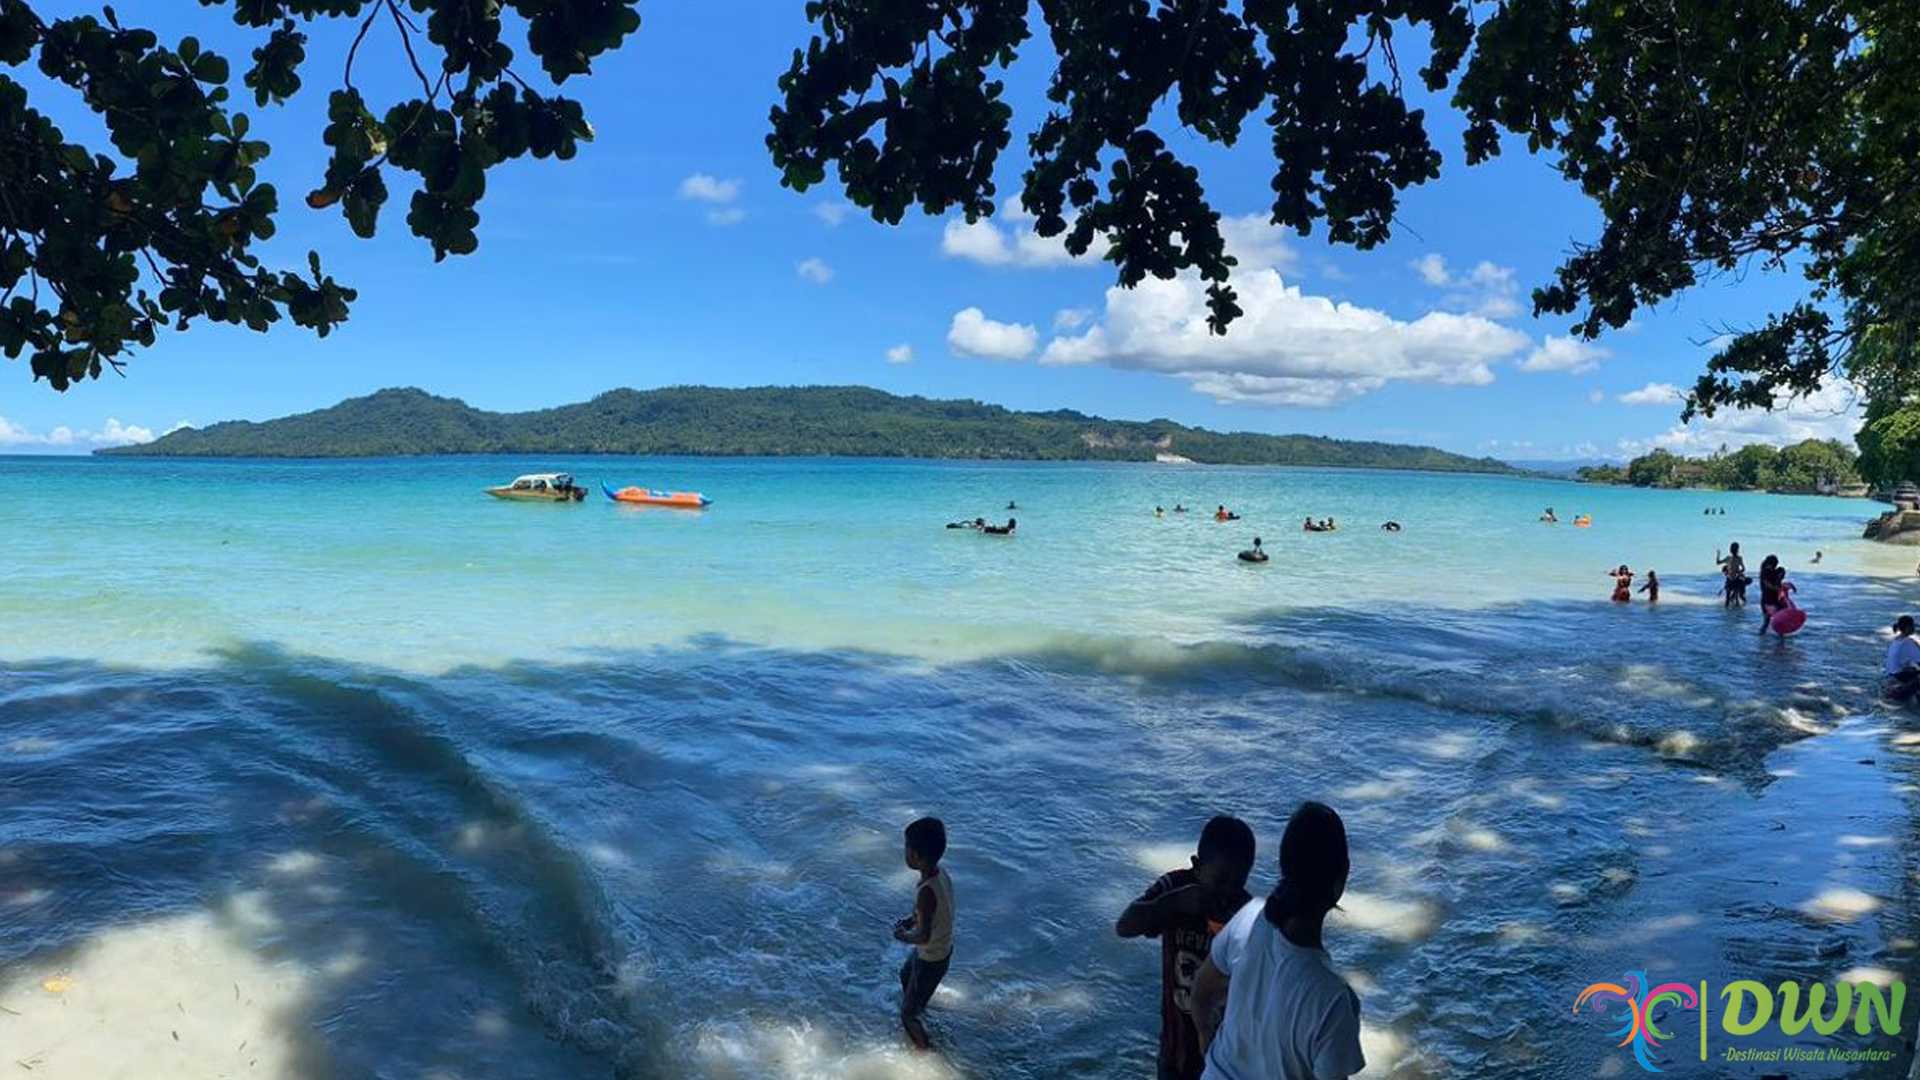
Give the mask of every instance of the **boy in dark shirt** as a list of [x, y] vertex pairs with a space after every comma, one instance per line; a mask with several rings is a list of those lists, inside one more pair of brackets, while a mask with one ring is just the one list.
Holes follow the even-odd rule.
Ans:
[[1163, 965], [1162, 1015], [1158, 1080], [1198, 1080], [1204, 1069], [1197, 1033], [1188, 1009], [1193, 978], [1208, 955], [1215, 933], [1252, 898], [1245, 886], [1255, 859], [1255, 837], [1248, 824], [1231, 816], [1216, 816], [1205, 825], [1190, 869], [1173, 870], [1159, 878], [1118, 919], [1114, 928], [1120, 937], [1160, 937]]

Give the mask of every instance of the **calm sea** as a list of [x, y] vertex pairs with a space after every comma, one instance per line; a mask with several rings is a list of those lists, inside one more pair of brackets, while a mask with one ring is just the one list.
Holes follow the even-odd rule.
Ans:
[[[1182, 865], [1208, 815], [1239, 813], [1262, 839], [1255, 889], [1270, 887], [1280, 823], [1301, 798], [1330, 801], [1348, 820], [1356, 869], [1329, 944], [1363, 996], [1371, 1077], [1637, 1075], [1608, 1018], [1570, 1013], [1579, 989], [1647, 969], [1657, 981], [1825, 979], [1904, 971], [1912, 912], [1906, 728], [1872, 698], [1888, 622], [1920, 600], [1912, 555], [1857, 540], [1872, 503], [1759, 495], [1602, 489], [1527, 479], [1330, 470], [823, 460], [453, 459], [262, 463], [0, 458], [0, 1033], [0, 1068], [27, 1061], [33, 1076], [1044, 1078], [1149, 1076], [1157, 1027], [1158, 946], [1113, 938], [1112, 920], [1160, 872]], [[939, 1058], [899, 1049], [888, 925], [911, 904], [899, 829], [924, 812], [948, 822], [958, 913], [955, 966], [930, 1015]], [[1793, 640], [1759, 640], [1756, 614], [1722, 611], [1712, 557], [1728, 541], [1785, 559], [1812, 619]], [[583, 506], [505, 504], [479, 490], [534, 469], [567, 469], [597, 491]], [[715, 501], [704, 514], [615, 506], [597, 495], [599, 481], [702, 490]], [[1619, 563], [1664, 582], [1658, 606], [1606, 602]], [[1011, 540], [943, 527], [973, 517], [1020, 520]], [[1667, 1073], [1714, 1076], [1685, 1035]], [[1258, 535], [1273, 557], [1262, 567], [1233, 558]], [[1307, 516], [1337, 518], [1338, 533], [1302, 533]], [[1870, 1075], [1832, 1064], [1794, 1076]]]

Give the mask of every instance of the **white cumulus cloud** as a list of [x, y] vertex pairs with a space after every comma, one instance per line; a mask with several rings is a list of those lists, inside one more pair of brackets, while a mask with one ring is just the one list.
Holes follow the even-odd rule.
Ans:
[[816, 257], [809, 257], [796, 265], [796, 272], [802, 280], [818, 285], [825, 285], [833, 279], [834, 271], [828, 264]]
[[1194, 390], [1225, 402], [1315, 406], [1328, 405], [1373, 391], [1395, 380], [1479, 386], [1493, 381], [1492, 365], [1527, 348], [1528, 336], [1480, 316], [1434, 311], [1408, 322], [1380, 311], [1311, 295], [1285, 283], [1276, 269], [1242, 269], [1232, 278], [1244, 313], [1222, 336], [1208, 332], [1205, 284], [1191, 272], [1169, 280], [1148, 279], [1135, 289], [1109, 288], [1100, 320], [1079, 335], [1055, 337], [1040, 358], [1046, 364], [1097, 364], [1162, 373], [1185, 380]]
[[951, 351], [960, 356], [1001, 361], [1019, 361], [1031, 356], [1038, 346], [1039, 332], [1033, 325], [1004, 323], [989, 319], [979, 307], [969, 307], [957, 313], [953, 318], [947, 339]]
[[[1100, 261], [1108, 245], [1103, 237], [1096, 237], [1087, 254], [1080, 256], [1069, 255], [1060, 236], [1045, 239], [1032, 229], [1034, 218], [1015, 200], [1007, 200], [995, 219], [984, 219], [970, 223], [958, 218], [948, 220], [942, 233], [941, 250], [944, 255], [994, 267], [1047, 268], [1074, 265], [1089, 265]], [[1261, 214], [1222, 217], [1219, 226], [1227, 249], [1238, 261], [1240, 271], [1274, 268], [1291, 269], [1296, 259], [1284, 233]]]
[[145, 427], [134, 425], [124, 425], [115, 418], [109, 417], [104, 428], [93, 436], [92, 441], [101, 445], [117, 445], [152, 442], [154, 438], [153, 432]]
[[716, 204], [726, 204], [734, 202], [738, 197], [742, 186], [739, 180], [732, 179], [722, 180], [706, 173], [696, 172], [683, 179], [679, 187], [680, 198]]
[[7, 420], [4, 416], [0, 416], [0, 446], [14, 446], [31, 445], [42, 441], [40, 437], [25, 428], [18, 426]]
[[1661, 447], [1682, 455], [1710, 454], [1723, 446], [1733, 449], [1752, 444], [1787, 445], [1809, 439], [1833, 439], [1850, 444], [1862, 420], [1864, 401], [1853, 386], [1843, 381], [1835, 381], [1774, 411], [1725, 409], [1710, 418], [1696, 418], [1692, 423], [1675, 426], [1649, 440], [1622, 443], [1623, 452], [1640, 453], [1651, 447]]
[[679, 187], [679, 194], [682, 199], [708, 204], [711, 208], [706, 212], [706, 219], [710, 224], [723, 227], [737, 224], [746, 218], [746, 210], [734, 204], [740, 195], [741, 181], [733, 179], [720, 179], [706, 173], [696, 172], [683, 179]]
[[813, 215], [829, 227], [837, 227], [842, 224], [851, 212], [851, 205], [841, 200], [829, 200], [814, 204], [811, 208]]
[[1045, 238], [1038, 235], [1028, 223], [1032, 219], [1023, 214], [1016, 215], [1009, 210], [1001, 215], [1014, 225], [1004, 229], [990, 218], [969, 223], [961, 219], [949, 219], [943, 230], [941, 250], [944, 255], [994, 267], [1013, 266], [1031, 268], [1045, 268], [1098, 262], [1099, 242], [1085, 255], [1076, 257], [1069, 253], [1059, 237]]
[[1677, 386], [1668, 383], [1650, 382], [1641, 388], [1617, 395], [1617, 401], [1629, 405], [1676, 405], [1682, 401], [1684, 396]]
[[1520, 370], [1530, 372], [1562, 372], [1576, 374], [1591, 370], [1611, 355], [1610, 349], [1566, 336], [1549, 336], [1516, 365]]
[[1237, 261], [1236, 273], [1245, 273], [1256, 270], [1274, 269], [1284, 273], [1292, 270], [1297, 263], [1297, 254], [1288, 242], [1284, 231], [1276, 227], [1262, 214], [1222, 217], [1220, 227], [1227, 250]]
[[1437, 253], [1428, 253], [1411, 264], [1428, 284], [1435, 287], [1446, 287], [1451, 279], [1444, 257]]
[[1519, 288], [1513, 269], [1482, 260], [1465, 273], [1457, 273], [1449, 267], [1444, 257], [1437, 253], [1428, 253], [1410, 264], [1428, 286], [1450, 290], [1441, 303], [1448, 308], [1492, 319], [1506, 319], [1519, 315], [1522, 309], [1518, 299]]
[[[151, 442], [156, 438], [152, 430], [144, 426], [125, 424], [116, 418], [109, 417], [100, 429], [76, 429], [69, 425], [59, 425], [42, 434], [0, 416], [0, 447], [27, 448], [88, 449]], [[174, 426], [170, 431], [189, 426], [183, 423]]]
[[1077, 329], [1086, 324], [1094, 315], [1093, 310], [1086, 308], [1073, 308], [1057, 311], [1053, 321], [1053, 326], [1056, 331], [1060, 331]]
[[885, 358], [889, 364], [900, 365], [912, 363], [916, 357], [911, 344], [903, 343], [886, 349]]

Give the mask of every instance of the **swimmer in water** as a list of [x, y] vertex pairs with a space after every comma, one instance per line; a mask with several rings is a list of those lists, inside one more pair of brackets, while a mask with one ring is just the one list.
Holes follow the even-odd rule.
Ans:
[[1396, 532], [1401, 531], [1402, 527], [1397, 521], [1387, 521], [1380, 526], [1383, 531]]
[[1550, 524], [1557, 524], [1558, 520], [1552, 507], [1548, 507], [1538, 519], [1540, 522]]
[[982, 532], [989, 535], [1008, 536], [1013, 535], [1017, 527], [1017, 520], [1010, 518], [1005, 526], [982, 525]]
[[1156, 518], [1160, 518], [1164, 516], [1164, 511], [1162, 507], [1156, 505], [1153, 512]]
[[1823, 555], [1822, 551], [1817, 550], [1810, 561], [1810, 565], [1817, 565], [1821, 562]]
[[1252, 549], [1244, 550], [1237, 555], [1241, 561], [1252, 563], [1264, 563], [1269, 561], [1269, 556], [1263, 549], [1261, 537], [1254, 537]]

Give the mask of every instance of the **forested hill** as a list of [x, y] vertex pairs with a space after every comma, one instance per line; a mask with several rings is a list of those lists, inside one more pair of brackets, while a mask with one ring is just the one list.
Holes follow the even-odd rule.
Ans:
[[338, 457], [470, 454], [603, 454], [749, 456], [853, 456], [1049, 460], [1151, 460], [1164, 453], [1206, 463], [1311, 465], [1486, 472], [1516, 472], [1499, 460], [1470, 458], [1429, 448], [1296, 435], [1223, 434], [1164, 421], [1113, 421], [1069, 411], [1029, 413], [968, 401], [903, 397], [859, 387], [826, 387], [726, 389], [683, 387], [647, 391], [615, 390], [585, 403], [523, 413], [493, 413], [413, 389], [386, 390], [313, 412], [258, 423], [237, 421], [177, 430], [149, 444], [98, 451], [116, 455], [242, 457]]

